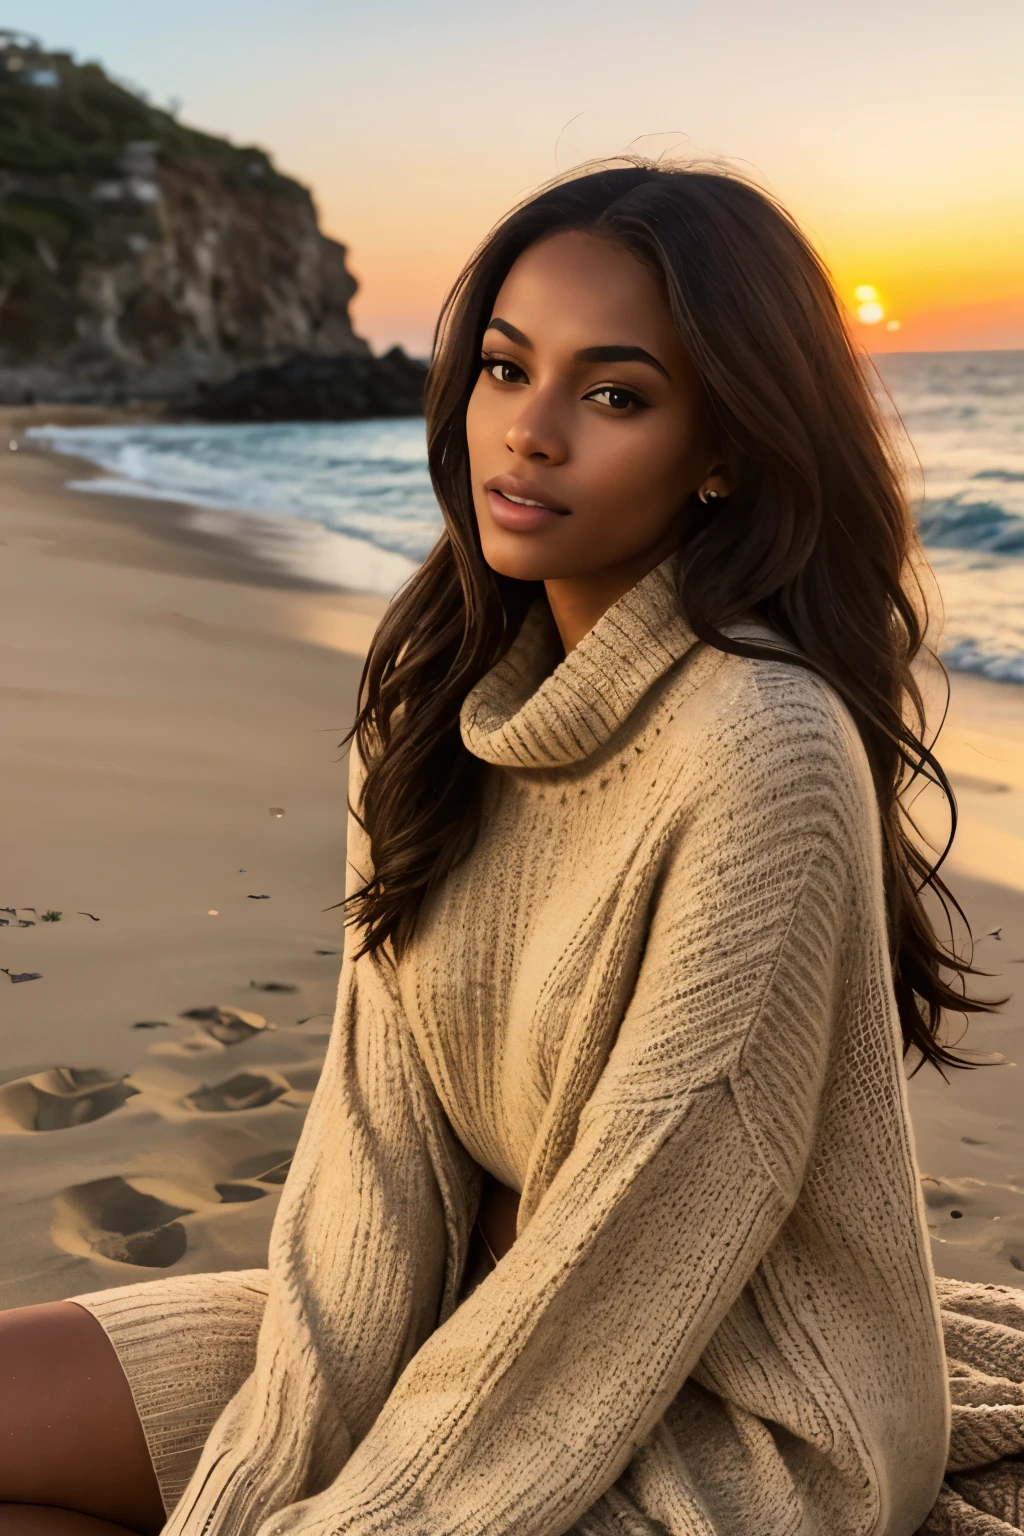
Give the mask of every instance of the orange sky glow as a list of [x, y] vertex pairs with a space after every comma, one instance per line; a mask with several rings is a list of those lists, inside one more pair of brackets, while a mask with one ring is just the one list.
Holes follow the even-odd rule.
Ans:
[[[890, 210], [862, 189], [855, 202], [838, 209], [813, 186], [787, 190], [762, 174], [759, 179], [779, 194], [804, 225], [827, 262], [858, 338], [872, 351], [1024, 348], [1024, 187], [1018, 204], [1008, 202], [1005, 187], [972, 188], [970, 196], [922, 207], [923, 198], [907, 198], [908, 212]], [[478, 239], [533, 183], [516, 181], [508, 174], [479, 188], [463, 187], [459, 203], [448, 202], [444, 221], [437, 218], [438, 182], [431, 176], [399, 210], [375, 205], [372, 197], [335, 196], [328, 167], [316, 181], [326, 227], [350, 244], [352, 266], [363, 285], [354, 307], [357, 320], [369, 333], [417, 336], [424, 351], [428, 343], [426, 316], [434, 317], [446, 289]], [[862, 321], [857, 289], [873, 288], [882, 318]], [[365, 224], [353, 226], [353, 210], [366, 206]], [[739, 161], [742, 170], [760, 169]]]

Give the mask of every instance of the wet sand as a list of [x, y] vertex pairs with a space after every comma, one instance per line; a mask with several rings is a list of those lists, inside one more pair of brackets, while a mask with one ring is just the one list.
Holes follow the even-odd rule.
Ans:
[[[74, 493], [64, 483], [90, 470], [30, 448], [8, 453], [8, 437], [40, 412], [0, 411], [0, 771], [5, 809], [0, 884], [0, 962], [12, 975], [39, 972], [40, 980], [0, 983], [0, 1308], [155, 1276], [262, 1264], [276, 1200], [323, 1056], [342, 942], [337, 902], [343, 887], [345, 762], [337, 746], [351, 720], [361, 659], [384, 605], [380, 600], [316, 586], [268, 558], [268, 538], [287, 539], [284, 527], [253, 540], [248, 518], [191, 519], [175, 505]], [[940, 1273], [1024, 1284], [1024, 1116], [1020, 1108], [1020, 1002], [995, 1019], [972, 1023], [964, 1043], [1001, 1064], [953, 1077], [948, 1086], [931, 1070], [914, 1077], [909, 1091]], [[963, 828], [949, 878], [969, 913], [993, 993], [1024, 980], [1024, 689], [958, 676], [942, 753], [961, 798]]]

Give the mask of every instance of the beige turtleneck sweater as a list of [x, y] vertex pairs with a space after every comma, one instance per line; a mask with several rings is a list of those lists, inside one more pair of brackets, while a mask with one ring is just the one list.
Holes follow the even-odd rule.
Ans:
[[[472, 690], [462, 712], [463, 741], [485, 764], [483, 825], [476, 848], [426, 905], [415, 943], [397, 970], [346, 952], [328, 1060], [280, 1204], [265, 1272], [165, 1279], [84, 1299], [110, 1332], [132, 1384], [170, 1505], [225, 1403], [167, 1529], [180, 1536], [603, 1536], [911, 1536], [934, 1504], [947, 1458], [949, 1402], [941, 1329], [909, 1128], [883, 906], [878, 815], [865, 754], [851, 719], [829, 688], [789, 662], [739, 660], [698, 644], [680, 618], [671, 559], [616, 603], [563, 662], [545, 602], [534, 605], [507, 657]], [[517, 1242], [468, 1297], [460, 1289], [482, 1167], [522, 1193]], [[366, 836], [350, 824], [350, 890], [368, 870]]]

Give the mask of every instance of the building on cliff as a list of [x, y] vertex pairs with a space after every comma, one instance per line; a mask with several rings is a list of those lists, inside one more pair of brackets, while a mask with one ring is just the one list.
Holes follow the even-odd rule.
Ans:
[[119, 401], [131, 397], [176, 399], [250, 369], [296, 357], [369, 357], [369, 347], [354, 333], [347, 310], [357, 285], [346, 265], [346, 248], [322, 234], [308, 190], [277, 171], [267, 155], [188, 128], [106, 75], [100, 66], [48, 51], [25, 35], [0, 31], [0, 399], [13, 402], [35, 399]]

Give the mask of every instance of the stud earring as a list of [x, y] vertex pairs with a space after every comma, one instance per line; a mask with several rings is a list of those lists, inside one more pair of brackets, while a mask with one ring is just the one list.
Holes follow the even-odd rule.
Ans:
[[699, 500], [706, 505], [709, 501], [721, 499], [720, 494], [714, 489], [705, 487], [701, 487], [698, 492]]

